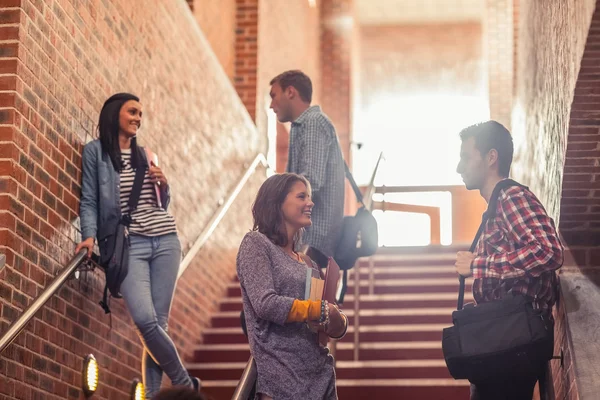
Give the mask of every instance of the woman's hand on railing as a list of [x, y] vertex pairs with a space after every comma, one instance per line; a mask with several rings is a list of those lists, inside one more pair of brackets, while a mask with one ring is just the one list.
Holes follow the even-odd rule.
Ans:
[[91, 237], [83, 241], [78, 244], [75, 250], [75, 254], [78, 254], [80, 250], [85, 249], [83, 248], [87, 249], [87, 257], [90, 258], [92, 254], [94, 246], [94, 239], [95, 238]]

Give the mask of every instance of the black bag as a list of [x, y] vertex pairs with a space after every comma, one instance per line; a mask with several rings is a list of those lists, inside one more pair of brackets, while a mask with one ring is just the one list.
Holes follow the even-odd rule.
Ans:
[[347, 270], [353, 268], [358, 258], [370, 256], [376, 252], [378, 247], [378, 227], [377, 222], [370, 211], [364, 205], [364, 201], [363, 196], [348, 168], [347, 164], [345, 164], [346, 176], [352, 187], [358, 201], [363, 204], [357, 211], [354, 216], [346, 216], [344, 217], [339, 240], [335, 252], [334, 258], [341, 270]]
[[347, 270], [353, 268], [358, 258], [371, 256], [377, 251], [378, 245], [378, 227], [377, 222], [373, 215], [364, 205], [364, 201], [363, 196], [351, 173], [347, 164], [345, 162], [345, 168], [346, 176], [352, 187], [358, 201], [363, 205], [359, 208], [354, 216], [345, 216], [343, 220], [340, 236], [335, 252], [334, 259], [343, 272], [341, 293], [338, 301], [342, 305], [347, 286]]
[[[534, 308], [532, 300], [523, 295], [509, 293], [502, 299], [476, 305], [470, 304], [463, 308], [465, 278], [461, 276], [457, 310], [452, 313], [454, 326], [443, 329], [442, 347], [446, 364], [451, 375], [456, 379], [468, 379], [471, 383], [483, 382], [492, 378], [508, 378], [518, 376], [535, 376], [540, 373], [540, 365], [552, 359], [554, 339], [553, 323], [549, 313]], [[499, 191], [504, 188], [517, 185], [523, 186], [511, 180], [504, 180], [497, 185], [492, 193], [487, 211], [483, 215], [482, 222], [469, 251], [474, 252], [487, 220], [494, 217]]]
[[[120, 289], [122, 283], [126, 277], [128, 272], [129, 252], [130, 243], [128, 230], [132, 220], [130, 214], [125, 214], [121, 218], [117, 225], [114, 233], [106, 237], [99, 240], [100, 258], [100, 264], [103, 268], [105, 272], [105, 286], [102, 300], [99, 303], [104, 310], [106, 314], [110, 313], [108, 297], [108, 291], [112, 297], [121, 298]], [[147, 166], [143, 164], [136, 168], [134, 181], [128, 202], [128, 209], [130, 213], [137, 208]], [[136, 147], [138, 160], [146, 160], [140, 147]]]

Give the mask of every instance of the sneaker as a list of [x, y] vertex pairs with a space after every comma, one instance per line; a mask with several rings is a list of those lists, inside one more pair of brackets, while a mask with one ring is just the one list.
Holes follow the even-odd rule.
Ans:
[[200, 379], [196, 377], [192, 377], [190, 376], [191, 381], [192, 379], [193, 388], [196, 392], [200, 392], [201, 386], [201, 381]]

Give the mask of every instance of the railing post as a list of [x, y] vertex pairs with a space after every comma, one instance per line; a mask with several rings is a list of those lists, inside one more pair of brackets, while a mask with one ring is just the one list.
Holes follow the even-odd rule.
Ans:
[[360, 302], [360, 262], [358, 262], [355, 267], [354, 276], [354, 300], [353, 304], [354, 308], [354, 347], [353, 357], [354, 361], [359, 361], [359, 348], [360, 344], [359, 337], [359, 324]]
[[374, 256], [370, 256], [372, 257], [369, 257], [369, 295], [374, 295], [374, 287], [375, 283], [374, 270], [374, 264], [375, 264], [374, 260]]

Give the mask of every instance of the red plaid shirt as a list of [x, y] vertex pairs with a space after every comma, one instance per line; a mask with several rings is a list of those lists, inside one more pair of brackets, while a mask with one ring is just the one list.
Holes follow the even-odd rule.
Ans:
[[495, 218], [488, 219], [475, 250], [475, 258], [472, 263], [472, 268], [474, 280], [473, 287], [474, 300], [478, 303], [498, 299], [511, 289], [513, 293], [521, 293], [534, 299], [540, 308], [547, 309], [555, 303], [554, 281], [554, 273], [563, 263], [563, 247], [558, 237], [554, 223], [534, 194], [524, 187], [512, 186], [500, 191], [496, 209]]

